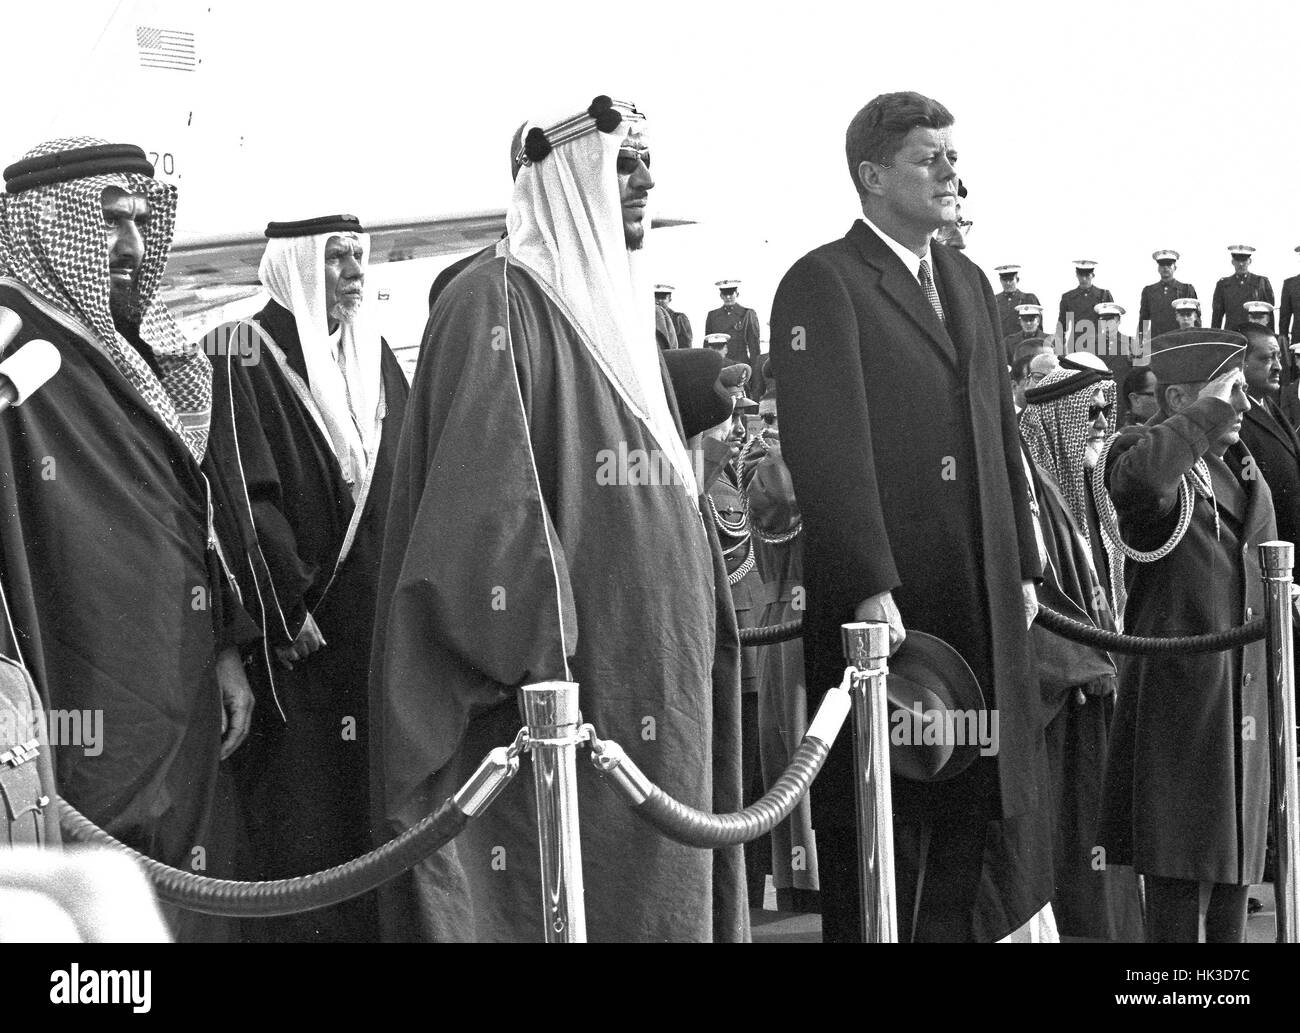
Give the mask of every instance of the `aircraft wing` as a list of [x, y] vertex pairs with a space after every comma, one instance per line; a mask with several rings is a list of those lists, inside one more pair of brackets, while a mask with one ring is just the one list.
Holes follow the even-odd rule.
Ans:
[[[267, 241], [260, 229], [224, 235], [179, 235], [172, 246], [161, 296], [189, 336], [198, 336], [209, 327], [247, 314], [259, 294], [258, 269]], [[364, 224], [371, 237], [371, 264], [448, 256], [475, 251], [500, 238], [505, 228], [505, 211], [489, 211], [437, 217], [388, 220]]]
[[[199, 336], [207, 329], [233, 318], [239, 318], [254, 310], [259, 291], [258, 268], [267, 242], [261, 229], [222, 235], [178, 235], [172, 247], [161, 296], [191, 338]], [[442, 216], [385, 220], [363, 223], [371, 238], [370, 264], [407, 261], [470, 253], [497, 241], [504, 234], [506, 217], [503, 209]], [[694, 221], [674, 218], [653, 218], [654, 228], [690, 225]]]

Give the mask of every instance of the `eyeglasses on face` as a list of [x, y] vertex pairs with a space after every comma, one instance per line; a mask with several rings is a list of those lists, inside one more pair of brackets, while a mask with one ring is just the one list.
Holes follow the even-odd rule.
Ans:
[[1094, 422], [1103, 415], [1109, 418], [1114, 410], [1114, 403], [1109, 403], [1104, 406], [1090, 406], [1088, 412], [1089, 420]]

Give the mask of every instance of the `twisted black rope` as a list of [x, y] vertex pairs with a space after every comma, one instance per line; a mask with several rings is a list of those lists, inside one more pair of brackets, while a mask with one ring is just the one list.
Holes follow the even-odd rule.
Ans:
[[215, 915], [242, 917], [273, 917], [300, 913], [340, 903], [375, 889], [441, 848], [463, 830], [469, 819], [450, 797], [431, 815], [381, 847], [341, 865], [304, 876], [273, 881], [251, 882], [209, 878], [167, 866], [119, 842], [60, 798], [61, 829], [66, 837], [75, 842], [108, 846], [125, 853], [142, 866], [161, 900], [191, 911]]
[[802, 637], [802, 619], [796, 619], [782, 624], [743, 629], [739, 633], [741, 646], [754, 646], [779, 643]]
[[1076, 642], [1100, 647], [1112, 652], [1146, 655], [1163, 655], [1173, 653], [1199, 654], [1226, 650], [1263, 639], [1266, 634], [1266, 620], [1262, 617], [1253, 619], [1246, 624], [1215, 633], [1171, 638], [1161, 638], [1127, 635], [1098, 628], [1078, 621], [1045, 607], [1040, 607], [1036, 620], [1050, 631]]
[[790, 814], [806, 792], [825, 761], [831, 746], [815, 738], [805, 738], [795, 752], [790, 763], [771, 789], [754, 803], [738, 812], [714, 814], [691, 807], [676, 800], [642, 775], [649, 792], [641, 801], [627, 785], [614, 778], [607, 779], [615, 789], [622, 793], [634, 812], [663, 835], [685, 845], [703, 849], [716, 849], [750, 842], [769, 832]]
[[[1245, 624], [1216, 633], [1170, 638], [1161, 638], [1129, 635], [1097, 628], [1040, 605], [1036, 620], [1047, 629], [1069, 640], [1124, 654], [1159, 655], [1174, 653], [1199, 654], [1226, 650], [1261, 640], [1266, 636], [1266, 620], [1261, 616]], [[761, 645], [787, 641], [802, 636], [802, 620], [796, 620], [782, 624], [740, 630], [741, 645]]]

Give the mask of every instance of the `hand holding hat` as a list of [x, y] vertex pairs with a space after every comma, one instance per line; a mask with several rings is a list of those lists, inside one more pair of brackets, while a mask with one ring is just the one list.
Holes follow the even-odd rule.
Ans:
[[903, 625], [900, 613], [893, 599], [891, 592], [887, 591], [865, 599], [855, 608], [855, 621], [885, 623], [889, 625], [889, 636], [890, 656], [894, 655], [907, 637], [907, 633]]

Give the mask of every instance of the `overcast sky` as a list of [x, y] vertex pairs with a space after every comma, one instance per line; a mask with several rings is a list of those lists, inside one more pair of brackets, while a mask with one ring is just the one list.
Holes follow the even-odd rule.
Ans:
[[[1156, 278], [1150, 252], [1168, 246], [1184, 253], [1179, 272], [1208, 301], [1216, 278], [1231, 272], [1225, 246], [1243, 242], [1258, 247], [1254, 268], [1275, 282], [1300, 271], [1295, 185], [1300, 170], [1295, 53], [1300, 24], [1295, 3], [950, 3], [660, 3], [645, 5], [487, 2], [436, 6], [387, 1], [300, 3], [241, 0], [168, 4], [56, 0], [6, 13], [6, 73], [13, 100], [0, 124], [0, 151], [7, 163], [40, 138], [72, 129], [176, 151], [182, 179], [181, 228], [194, 233], [259, 228], [265, 221], [346, 209], [369, 219], [501, 208], [509, 197], [507, 141], [520, 120], [572, 114], [599, 92], [634, 101], [651, 120], [657, 210], [701, 225], [653, 234], [647, 254], [655, 276], [678, 286], [677, 302], [698, 324], [715, 301], [714, 279], [742, 278], [742, 298], [766, 319], [779, 277], [804, 251], [844, 232], [859, 212], [843, 156], [843, 131], [853, 112], [878, 92], [911, 88], [938, 98], [954, 112], [961, 173], [971, 192], [965, 213], [976, 221], [967, 252], [994, 280], [993, 266], [1013, 260], [1023, 265], [1022, 285], [1053, 307], [1073, 284], [1072, 259], [1098, 260], [1097, 282], [1131, 310], [1124, 329], [1134, 329], [1138, 290]], [[135, 24], [195, 31], [202, 63], [196, 73], [140, 71], [133, 52]], [[388, 317], [390, 337], [419, 335], [419, 289]], [[426, 284], [432, 271], [419, 268], [388, 277], [395, 283]]]

